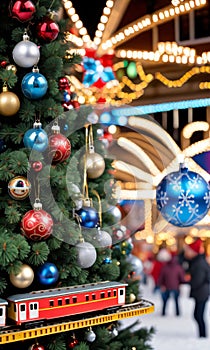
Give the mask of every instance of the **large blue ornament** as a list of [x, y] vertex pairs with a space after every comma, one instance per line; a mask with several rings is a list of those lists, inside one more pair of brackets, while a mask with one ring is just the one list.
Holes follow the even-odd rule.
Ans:
[[156, 196], [157, 208], [168, 222], [179, 227], [185, 227], [192, 226], [201, 220], [207, 214], [210, 207], [210, 186], [199, 174], [192, 171], [189, 171], [187, 167], [181, 165], [179, 171], [171, 173], [164, 177], [158, 186], [156, 192]]
[[39, 122], [35, 122], [32, 129], [29, 129], [24, 135], [23, 140], [25, 147], [31, 149], [41, 152], [45, 151], [48, 146], [48, 136], [46, 132], [41, 128], [42, 124]]
[[78, 210], [75, 211], [75, 212], [80, 218], [80, 225], [86, 228], [94, 228], [98, 226], [99, 222], [99, 217], [98, 213], [95, 208], [87, 206], [84, 206]]
[[57, 281], [59, 277], [59, 273], [57, 267], [52, 263], [47, 262], [45, 263], [37, 269], [37, 276], [39, 283], [44, 285], [49, 286], [57, 282]]
[[47, 91], [48, 87], [48, 83], [45, 77], [37, 71], [39, 69], [34, 69], [33, 72], [28, 73], [23, 77], [21, 85], [22, 91], [26, 98], [35, 100], [38, 99], [39, 99], [45, 95]]

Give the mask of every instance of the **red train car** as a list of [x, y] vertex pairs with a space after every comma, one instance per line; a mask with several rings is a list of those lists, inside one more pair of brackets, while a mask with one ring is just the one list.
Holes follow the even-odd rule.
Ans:
[[8, 318], [13, 321], [17, 326], [28, 322], [55, 319], [73, 315], [96, 311], [123, 305], [125, 304], [125, 293], [127, 284], [118, 282], [111, 282], [107, 281], [103, 282], [68, 287], [46, 290], [36, 291], [24, 294], [19, 294], [11, 296], [7, 298], [8, 304]]

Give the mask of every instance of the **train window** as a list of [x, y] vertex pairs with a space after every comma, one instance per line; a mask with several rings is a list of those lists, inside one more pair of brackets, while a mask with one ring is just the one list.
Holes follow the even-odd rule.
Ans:
[[77, 301], [77, 297], [73, 297], [72, 299], [73, 303], [76, 303]]
[[62, 304], [62, 299], [58, 299], [58, 306], [61, 306]]
[[111, 297], [111, 291], [108, 291], [108, 297]]
[[92, 300], [96, 300], [96, 295], [94, 294], [92, 294]]
[[33, 310], [33, 304], [30, 304], [30, 310]]
[[124, 290], [122, 289], [120, 289], [120, 295], [124, 295]]
[[0, 311], [0, 316], [4, 315], [3, 314], [3, 308], [1, 306]]
[[117, 294], [115, 289], [113, 292], [114, 292], [114, 296], [118, 295]]
[[16, 304], [13, 304], [14, 310], [15, 313], [17, 309], [16, 308]]
[[36, 304], [38, 303], [34, 304], [34, 310], [37, 310], [38, 308], [38, 304]]
[[20, 306], [20, 310], [21, 312], [25, 311], [25, 305], [21, 304]]
[[105, 298], [105, 293], [103, 292], [101, 292], [100, 295], [101, 298]]
[[52, 307], [54, 306], [54, 301], [52, 300], [49, 301], [49, 306]]
[[65, 300], [66, 305], [70, 304], [70, 300], [71, 299], [67, 298]]
[[85, 295], [86, 302], [87, 301], [89, 301], [89, 295]]

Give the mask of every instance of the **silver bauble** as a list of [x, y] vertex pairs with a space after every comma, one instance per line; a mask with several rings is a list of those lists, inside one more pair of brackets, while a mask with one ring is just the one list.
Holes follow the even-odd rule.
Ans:
[[92, 342], [94, 342], [96, 338], [96, 334], [91, 330], [87, 332], [85, 337], [87, 341]]
[[82, 268], [88, 268], [92, 266], [95, 263], [97, 256], [95, 247], [91, 244], [87, 242], [81, 242], [76, 245], [77, 251], [77, 261], [78, 265]]
[[137, 257], [131, 254], [129, 254], [126, 260], [126, 261], [132, 265], [133, 270], [136, 274], [135, 278], [136, 277], [140, 277], [143, 270], [143, 265], [141, 260]]
[[34, 273], [32, 269], [29, 265], [23, 264], [20, 269], [20, 272], [17, 274], [10, 273], [10, 280], [13, 285], [18, 288], [26, 288], [29, 286], [30, 286], [34, 279]]
[[107, 232], [103, 230], [99, 229], [96, 232], [95, 236], [93, 238], [94, 246], [97, 247], [103, 248], [107, 247], [111, 247], [112, 245], [112, 239], [111, 235]]
[[32, 67], [37, 64], [40, 58], [40, 51], [37, 45], [34, 43], [28, 40], [24, 40], [15, 45], [12, 54], [13, 54], [13, 58], [16, 64], [21, 67], [27, 68]]

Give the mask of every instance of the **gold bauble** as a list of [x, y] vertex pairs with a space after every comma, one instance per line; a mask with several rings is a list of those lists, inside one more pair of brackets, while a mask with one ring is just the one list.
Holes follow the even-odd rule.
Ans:
[[20, 102], [18, 96], [12, 92], [8, 91], [0, 93], [0, 114], [4, 116], [11, 116], [17, 113], [20, 107]]
[[104, 159], [100, 154], [93, 152], [91, 153], [87, 153], [86, 156], [86, 165], [87, 175], [89, 179], [95, 179], [101, 176], [103, 173], [105, 169], [105, 163]]
[[29, 265], [23, 264], [20, 269], [20, 272], [17, 274], [10, 273], [10, 280], [13, 285], [18, 288], [26, 288], [29, 286], [30, 286], [34, 279], [34, 273], [32, 269]]
[[31, 185], [27, 178], [26, 178], [22, 176], [16, 176], [9, 181], [8, 187], [8, 191], [10, 195], [13, 199], [19, 200], [23, 200], [24, 199], [29, 195], [31, 187]]

